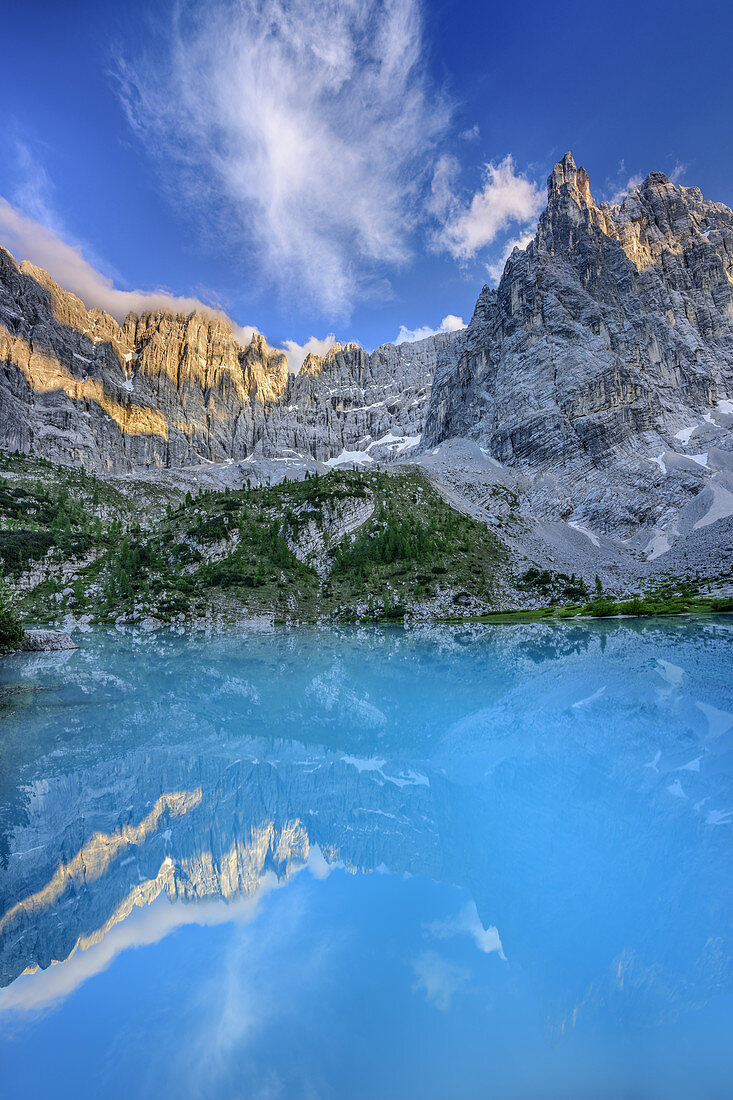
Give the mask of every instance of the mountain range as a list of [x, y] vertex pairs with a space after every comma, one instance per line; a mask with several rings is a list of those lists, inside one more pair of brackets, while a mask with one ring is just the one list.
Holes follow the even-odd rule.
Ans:
[[296, 376], [289, 372], [286, 358], [257, 333], [246, 347], [235, 339], [231, 324], [221, 315], [130, 314], [122, 324], [59, 287], [47, 273], [0, 250], [0, 446], [109, 474], [286, 458], [289, 471], [317, 463], [365, 465], [381, 461], [418, 462], [465, 508], [484, 520], [487, 488], [502, 485], [516, 495], [517, 508], [551, 545], [553, 524], [564, 527], [558, 561], [568, 559], [568, 537], [587, 553], [654, 561], [678, 541], [704, 541], [713, 523], [718, 544], [733, 512], [733, 211], [654, 171], [617, 206], [594, 201], [586, 171], [568, 153], [554, 168], [535, 237], [525, 249], [512, 251], [497, 289], [482, 288], [468, 328], [409, 344], [385, 344], [370, 354], [356, 344], [334, 345], [325, 356], [308, 355]]
[[384, 437], [411, 438], [421, 434], [438, 352], [448, 344], [453, 334], [440, 334], [407, 346], [387, 344], [369, 354], [356, 344], [334, 344], [323, 357], [309, 353], [297, 375], [290, 374], [285, 355], [268, 347], [264, 337], [256, 333], [246, 347], [238, 342], [226, 317], [196, 312], [186, 315], [157, 312], [128, 315], [122, 326], [103, 310], [87, 310], [78, 298], [56, 284], [46, 272], [26, 262], [18, 264], [8, 252], [0, 248], [0, 446], [99, 471], [117, 472], [246, 458], [252, 452], [267, 457], [299, 452], [324, 461], [344, 451], [373, 450]]

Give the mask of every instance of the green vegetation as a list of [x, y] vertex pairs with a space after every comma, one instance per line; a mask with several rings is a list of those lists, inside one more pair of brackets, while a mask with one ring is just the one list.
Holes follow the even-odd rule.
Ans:
[[20, 617], [13, 600], [0, 579], [0, 651], [19, 647], [23, 643], [24, 631]]
[[[506, 612], [478, 617], [483, 621], [529, 621], [558, 619], [562, 620], [583, 617], [600, 618], [620, 616], [637, 616], [642, 617], [733, 612], [733, 597], [701, 596], [698, 584], [688, 579], [671, 579], [665, 583], [650, 587], [645, 594], [618, 599], [604, 593], [601, 581], [596, 577], [594, 598], [580, 603], [561, 605], [550, 605], [534, 610]], [[564, 587], [565, 578], [563, 574], [552, 574], [549, 581], [544, 575], [543, 584], [556, 589]]]
[[576, 578], [575, 574], [568, 575], [548, 570], [541, 570], [533, 566], [528, 569], [519, 579], [517, 587], [521, 590], [533, 593], [549, 603], [556, 603], [565, 600], [569, 602], [586, 601], [589, 595], [587, 586], [582, 577]]
[[[44, 620], [86, 615], [93, 621], [157, 619], [162, 621], [267, 614], [283, 620], [399, 621], [418, 606], [426, 614], [488, 610], [502, 589], [501, 574], [507, 559], [502, 543], [482, 525], [450, 508], [419, 471], [335, 471], [277, 485], [198, 493], [167, 492], [151, 502], [138, 481], [132, 501], [132, 487], [55, 466], [32, 481], [34, 459], [0, 455], [0, 555], [14, 580], [23, 579], [22, 609], [26, 616]], [[28, 585], [30, 566], [37, 575]]]
[[[15, 645], [21, 616], [39, 621], [59, 621], [69, 614], [96, 622], [157, 620], [187, 622], [214, 617], [223, 621], [262, 614], [280, 621], [398, 622], [414, 616], [445, 621], [516, 621], [623, 615], [656, 615], [733, 610], [733, 601], [702, 596], [693, 577], [622, 597], [604, 591], [599, 577], [590, 586], [585, 579], [530, 565], [518, 579], [511, 579], [507, 549], [490, 529], [450, 507], [418, 469], [335, 471], [277, 485], [192, 493], [144, 479], [103, 479], [26, 456], [0, 453], [0, 567], [8, 583], [0, 607], [0, 646]], [[525, 595], [529, 610], [504, 611], [511, 590], [520, 609]]]

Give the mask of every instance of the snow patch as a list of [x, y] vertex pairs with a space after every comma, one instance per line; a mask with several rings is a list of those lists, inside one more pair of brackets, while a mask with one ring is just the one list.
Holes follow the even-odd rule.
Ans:
[[400, 454], [405, 451], [417, 445], [420, 440], [421, 436], [397, 436], [390, 432], [384, 436], [370, 443], [367, 449], [368, 451], [377, 446], [389, 446], [396, 454]]
[[680, 440], [686, 447], [692, 435], [695, 431], [698, 425], [693, 425], [693, 426], [683, 429], [675, 434], [674, 438]]
[[571, 704], [571, 708], [575, 709], [583, 707], [591, 703], [603, 695], [606, 689], [604, 684], [591, 695]]
[[343, 450], [338, 456], [328, 459], [325, 464], [332, 468], [351, 463], [359, 465], [369, 465], [374, 463], [372, 457], [365, 452], [361, 451], [349, 451]]
[[709, 525], [716, 521], [733, 515], [733, 494], [722, 486], [717, 484], [710, 485], [713, 496], [713, 500], [704, 515], [694, 525], [695, 530]]
[[387, 762], [381, 758], [361, 758], [346, 755], [340, 758], [343, 762], [356, 768], [359, 773], [366, 772], [371, 772], [376, 774], [382, 779], [393, 784], [399, 788], [407, 786], [431, 786], [428, 777], [411, 769], [396, 776], [386, 774], [383, 769]]
[[729, 712], [721, 710], [709, 704], [704, 703], [700, 701], [696, 701], [695, 705], [705, 715], [708, 725], [708, 732], [710, 737], [716, 738], [727, 732], [733, 725], [733, 715]]
[[685, 675], [684, 670], [679, 666], [660, 658], [657, 658], [658, 667], [655, 670], [667, 683], [674, 687], [680, 687], [683, 682]]
[[679, 767], [677, 770], [700, 772], [700, 762], [703, 757], [698, 757], [686, 764]]
[[706, 824], [715, 825], [725, 825], [733, 822], [733, 811], [712, 810], [706, 816]]
[[665, 553], [670, 549], [670, 541], [668, 535], [662, 532], [656, 532], [651, 539], [646, 548], [646, 554], [647, 560], [653, 560]]
[[356, 768], [359, 773], [364, 772], [380, 772], [386, 763], [386, 759], [376, 758], [361, 758], [347, 755], [341, 758], [343, 762]]
[[583, 534], [592, 542], [595, 547], [600, 548], [600, 542], [596, 534], [582, 525], [571, 520], [568, 525]]
[[658, 750], [653, 760], [644, 764], [643, 766], [651, 769], [656, 772], [659, 772], [659, 767], [658, 766], [662, 755], [661, 750]]

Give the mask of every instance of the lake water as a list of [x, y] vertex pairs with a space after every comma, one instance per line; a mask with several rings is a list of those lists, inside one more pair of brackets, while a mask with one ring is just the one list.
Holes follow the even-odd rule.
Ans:
[[732, 878], [733, 782], [733, 618], [715, 620], [401, 629], [287, 629], [181, 636], [95, 631], [72, 653], [16, 656], [0, 663], [0, 1095], [7, 1098], [86, 1097], [319, 1098], [730, 1097], [733, 1086]]

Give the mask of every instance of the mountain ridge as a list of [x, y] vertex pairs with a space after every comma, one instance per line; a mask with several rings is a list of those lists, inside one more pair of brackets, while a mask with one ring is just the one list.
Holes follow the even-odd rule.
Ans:
[[[99, 309], [86, 309], [81, 299], [60, 287], [46, 272], [24, 261], [19, 264], [0, 247], [0, 446], [99, 471], [122, 472], [138, 468], [243, 459], [254, 452], [270, 457], [305, 448], [305, 453], [321, 460], [376, 443], [385, 435], [400, 438], [419, 435], [437, 353], [453, 336], [443, 333], [411, 345], [384, 344], [370, 354], [357, 344], [335, 345], [323, 356], [308, 355], [297, 375], [290, 374], [285, 354], [268, 346], [263, 335], [255, 333], [247, 346], [238, 342], [228, 319], [217, 313], [130, 312], [122, 324]], [[338, 390], [343, 400], [331, 400]]]

